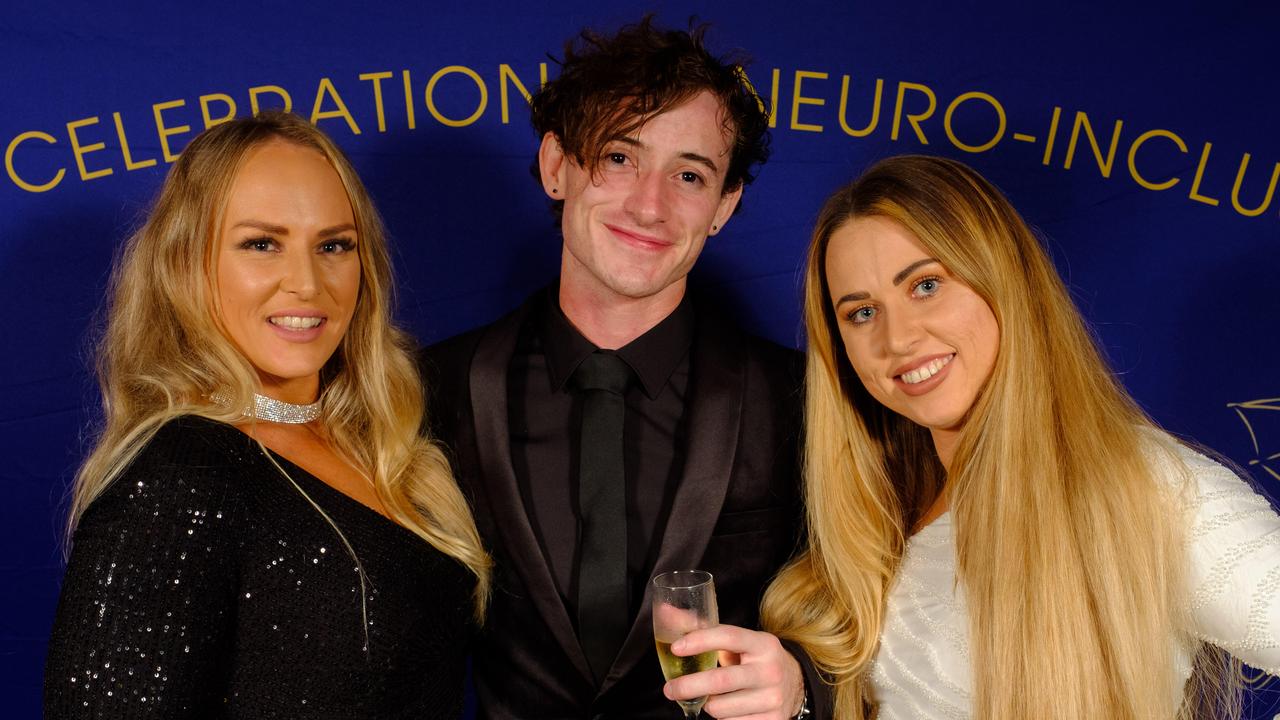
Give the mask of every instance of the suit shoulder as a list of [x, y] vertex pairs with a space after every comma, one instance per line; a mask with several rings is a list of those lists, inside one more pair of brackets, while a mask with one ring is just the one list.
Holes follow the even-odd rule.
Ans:
[[780, 344], [769, 339], [744, 332], [744, 341], [748, 352], [757, 357], [762, 361], [789, 367], [795, 366], [804, 363], [804, 354], [799, 350]]
[[803, 368], [804, 354], [799, 351], [743, 329], [736, 321], [734, 315], [726, 310], [716, 299], [704, 293], [697, 293], [693, 296], [701, 332], [712, 341], [738, 347], [745, 356], [755, 362], [789, 371], [795, 368]]
[[803, 381], [805, 364], [805, 354], [793, 348], [785, 346], [765, 338], [740, 331], [742, 335], [742, 345], [748, 366], [753, 366], [776, 381], [790, 387], [799, 388]]
[[471, 361], [482, 341], [491, 334], [514, 333], [539, 297], [536, 293], [519, 306], [493, 321], [429, 345], [419, 351], [418, 358], [420, 371], [427, 382], [436, 379], [457, 379], [468, 371]]
[[468, 366], [478, 344], [490, 325], [483, 325], [424, 347], [419, 350], [417, 357], [421, 374], [426, 381], [446, 377], [450, 377], [463, 370]]

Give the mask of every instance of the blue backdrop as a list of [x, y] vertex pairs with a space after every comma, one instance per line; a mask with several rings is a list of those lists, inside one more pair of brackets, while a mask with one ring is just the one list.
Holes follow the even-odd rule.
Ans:
[[[571, 1], [466, 7], [462, 3], [362, 9], [330, 0], [305, 4], [213, 3], [195, 12], [165, 4], [72, 2], [39, 11], [0, 9], [0, 145], [6, 150], [0, 184], [0, 494], [0, 701], [5, 717], [37, 717], [45, 645], [61, 577], [60, 536], [69, 484], [97, 411], [86, 343], [115, 249], [142, 217], [172, 159], [203, 126], [229, 114], [288, 104], [329, 132], [352, 157], [381, 208], [395, 245], [400, 284], [399, 319], [426, 343], [493, 319], [555, 275], [560, 247], [543, 196], [527, 172], [536, 147], [524, 95], [556, 68], [546, 57], [584, 24], [607, 29], [654, 10], [666, 24], [683, 25], [691, 13], [714, 22], [713, 47], [749, 51], [749, 79], [776, 109], [772, 159], [746, 193], [744, 209], [708, 247], [694, 277], [723, 296], [748, 328], [786, 344], [798, 343], [799, 266], [813, 219], [825, 195], [876, 159], [904, 152], [934, 152], [971, 163], [996, 183], [1044, 236], [1076, 299], [1129, 390], [1165, 427], [1222, 451], [1248, 470], [1274, 499], [1280, 496], [1280, 307], [1274, 273], [1280, 272], [1280, 143], [1275, 51], [1280, 14], [1274, 3], [1166, 3], [1155, 9], [1126, 4], [989, 2], [979, 9], [960, 3], [715, 3]], [[1250, 716], [1269, 719], [1280, 707], [1274, 687], [1255, 698]]]

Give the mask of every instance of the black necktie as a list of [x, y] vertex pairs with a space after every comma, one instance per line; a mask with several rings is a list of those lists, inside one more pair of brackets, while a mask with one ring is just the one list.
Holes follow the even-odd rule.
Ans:
[[580, 549], [578, 573], [578, 635], [597, 684], [602, 682], [625, 639], [630, 626], [627, 597], [627, 545], [623, 432], [625, 406], [624, 394], [632, 375], [630, 367], [615, 354], [597, 351], [586, 358], [574, 372], [573, 381], [582, 398], [578, 503], [580, 519]]

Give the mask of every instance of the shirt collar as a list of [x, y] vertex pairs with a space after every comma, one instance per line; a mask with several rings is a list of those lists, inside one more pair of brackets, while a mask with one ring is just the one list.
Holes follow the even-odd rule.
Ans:
[[[691, 300], [687, 292], [676, 309], [651, 329], [616, 352], [634, 371], [646, 396], [651, 400], [657, 398], [682, 360], [686, 356], [693, 341], [695, 316]], [[538, 323], [553, 390], [564, 391], [569, 378], [586, 356], [599, 349], [579, 332], [563, 313], [558, 301], [558, 288], [554, 286], [547, 291]]]

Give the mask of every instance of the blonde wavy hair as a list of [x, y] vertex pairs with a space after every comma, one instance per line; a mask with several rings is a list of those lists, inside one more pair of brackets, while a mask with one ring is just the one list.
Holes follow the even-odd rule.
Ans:
[[382, 222], [349, 160], [327, 136], [295, 114], [268, 112], [214, 126], [193, 139], [169, 172], [146, 223], [126, 241], [113, 271], [104, 330], [95, 352], [105, 420], [95, 446], [76, 476], [68, 528], [69, 535], [86, 509], [127, 466], [161, 426], [180, 415], [195, 415], [226, 423], [243, 422], [240, 408], [251, 407], [259, 382], [256, 371], [223, 330], [215, 309], [217, 241], [234, 177], [251, 150], [269, 141], [284, 141], [321, 152], [337, 172], [351, 202], [357, 231], [362, 283], [352, 321], [338, 349], [321, 370], [322, 423], [335, 450], [371, 478], [378, 497], [393, 519], [440, 551], [464, 564], [475, 575], [474, 610], [481, 619], [488, 595], [491, 561], [483, 548], [467, 504], [455, 482], [442, 448], [422, 434], [425, 399], [408, 335], [392, 325], [392, 269]]
[[[1184, 524], [1179, 486], [1153, 476], [1151, 423], [1111, 374], [1049, 259], [1030, 229], [999, 191], [967, 166], [941, 158], [906, 156], [883, 160], [829, 199], [819, 216], [808, 255], [804, 312], [808, 336], [804, 469], [810, 547], [781, 572], [762, 600], [765, 629], [800, 644], [834, 686], [838, 718], [860, 718], [874, 712], [866, 683], [884, 623], [885, 603], [912, 528], [945, 486], [956, 529], [958, 579], [968, 603], [975, 717], [986, 720], [1175, 718], [1231, 712], [1222, 654], [1201, 648], [1192, 684], [1179, 688], [1173, 662], [1178, 643], [1186, 643], [1182, 589]], [[1000, 327], [997, 363], [967, 418], [948, 473], [937, 459], [928, 431], [880, 405], [862, 387], [844, 351], [826, 277], [826, 253], [833, 232], [856, 217], [889, 217], [910, 231], [935, 259], [988, 303]]]

